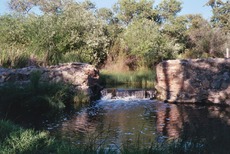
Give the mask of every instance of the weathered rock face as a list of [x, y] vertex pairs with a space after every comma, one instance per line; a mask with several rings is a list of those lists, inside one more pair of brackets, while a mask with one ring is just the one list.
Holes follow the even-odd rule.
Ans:
[[0, 85], [2, 85], [8, 82], [17, 82], [21, 84], [25, 84], [29, 82], [30, 82], [30, 77], [32, 73], [32, 72], [36, 72], [39, 71], [41, 76], [40, 79], [43, 83], [43, 81], [54, 82], [61, 82], [70, 84], [75, 90], [80, 90], [92, 96], [92, 95], [97, 94], [100, 90], [100, 88], [98, 82], [99, 76], [99, 72], [94, 66], [87, 64], [74, 62], [76, 63], [69, 63], [52, 66], [46, 67], [34, 67], [34, 66], [18, 69], [10, 69], [0, 68]]
[[157, 73], [157, 84], [156, 88], [158, 92], [158, 98], [170, 102], [193, 103], [206, 103], [225, 104], [230, 105], [230, 59], [224, 59], [218, 58], [214, 59], [210, 58], [211, 59], [203, 59], [181, 60], [171, 60], [165, 61], [157, 65], [156, 71]]

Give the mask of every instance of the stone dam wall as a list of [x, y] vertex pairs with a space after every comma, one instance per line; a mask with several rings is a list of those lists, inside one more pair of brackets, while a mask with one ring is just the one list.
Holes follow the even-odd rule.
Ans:
[[157, 97], [161, 100], [169, 102], [188, 103], [212, 103], [217, 104], [230, 105], [230, 59], [216, 58], [211, 58], [207, 59], [200, 59], [178, 60], [172, 60], [164, 61], [157, 65], [156, 69], [157, 77], [157, 83], [156, 88], [158, 92]]
[[73, 90], [79, 90], [93, 97], [94, 95], [98, 95], [100, 91], [100, 87], [98, 83], [99, 75], [99, 71], [93, 66], [88, 64], [75, 62], [73, 63], [68, 63], [46, 67], [38, 67], [32, 66], [19, 69], [12, 69], [0, 68], [0, 86], [10, 82], [13, 83], [26, 84], [30, 82], [30, 79], [32, 72], [40, 72], [40, 81], [43, 82], [60, 82], [68, 84], [70, 84]]

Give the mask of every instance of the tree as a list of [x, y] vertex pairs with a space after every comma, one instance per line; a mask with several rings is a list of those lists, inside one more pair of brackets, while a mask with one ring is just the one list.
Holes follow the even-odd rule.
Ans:
[[127, 52], [131, 55], [136, 56], [136, 59], [139, 66], [146, 66], [150, 67], [162, 60], [165, 59], [173, 58], [173, 56], [176, 56], [178, 51], [177, 46], [175, 42], [175, 39], [171, 38], [164, 34], [159, 31], [160, 26], [156, 23], [151, 22], [151, 20], [143, 19], [139, 19], [134, 22], [128, 26], [126, 31], [124, 34], [124, 42], [127, 47]]
[[177, 0], [164, 0], [158, 5], [157, 9], [159, 10], [160, 17], [161, 15], [161, 20], [165, 21], [170, 20], [176, 16], [178, 12], [180, 12], [182, 8], [181, 6], [181, 2]]
[[23, 13], [27, 13], [37, 4], [38, 0], [10, 0], [9, 5], [11, 9], [16, 11], [19, 12]]
[[[67, 5], [74, 3], [74, 1], [72, 0], [10, 0], [9, 5], [11, 9], [17, 12], [27, 14], [34, 11], [32, 10], [35, 8], [39, 9], [42, 13], [49, 13], [56, 14], [61, 13], [64, 8]], [[94, 8], [95, 6], [94, 4], [89, 1], [87, 0], [81, 3], [81, 5], [86, 9]]]
[[155, 18], [156, 14], [154, 13], [153, 6], [154, 1], [152, 0], [142, 0], [138, 1], [134, 0], [118, 0], [118, 2], [114, 7], [115, 12], [117, 13], [117, 17], [120, 21], [126, 25], [130, 24], [133, 20], [140, 18], [156, 19]]
[[[17, 15], [7, 16], [1, 19], [0, 28], [2, 37], [0, 39], [0, 47], [8, 54], [13, 47], [18, 53], [27, 53], [28, 56], [33, 55], [38, 61], [42, 61], [42, 63], [47, 65], [54, 64], [61, 62], [77, 61], [91, 63], [99, 66], [106, 60], [108, 48], [110, 41], [106, 23], [101, 19], [96, 17], [93, 10], [94, 8], [88, 0], [82, 3], [78, 3], [69, 0], [57, 1], [50, 0], [48, 1], [40, 1], [36, 4], [37, 6], [42, 4], [48, 8], [43, 9], [46, 13], [39, 15], [32, 13], [24, 12]], [[58, 2], [64, 3], [60, 8], [51, 10], [47, 9], [60, 4]]]
[[223, 48], [226, 41], [226, 37], [225, 36], [220, 28], [213, 28], [207, 20], [203, 19], [203, 17], [199, 15], [189, 15], [187, 16], [188, 20], [188, 26], [187, 24], [188, 29], [187, 32], [188, 38], [187, 47], [190, 51], [191, 53], [190, 54], [186, 53], [188, 57], [186, 58], [191, 58], [212, 57], [223, 57], [223, 52], [224, 48]]
[[98, 17], [105, 21], [109, 24], [111, 24], [111, 23], [113, 19], [114, 13], [109, 9], [105, 8], [101, 8], [97, 10], [96, 15]]
[[120, 42], [115, 44], [123, 44], [123, 47], [120, 48], [122, 52], [126, 55], [128, 63], [142, 67], [150, 67], [157, 63], [163, 59], [169, 59], [175, 57], [178, 53], [182, 51], [184, 47], [183, 42], [184, 44], [185, 38], [186, 24], [184, 24], [186, 21], [185, 17], [177, 18], [177, 14], [181, 9], [181, 2], [174, 0], [172, 1], [166, 0], [161, 3], [155, 8], [153, 7], [154, 1], [146, 0], [119, 0], [115, 7], [116, 9], [117, 17], [121, 23], [125, 25], [124, 27], [123, 34], [120, 35]]
[[[91, 63], [96, 65], [100, 65], [106, 59], [107, 47], [109, 43], [109, 40], [106, 33], [106, 25], [100, 20], [96, 18], [89, 8], [77, 3], [68, 3], [60, 15], [52, 15], [46, 14], [38, 18], [39, 20], [33, 24], [37, 27], [40, 27], [37, 33], [38, 33], [34, 38], [35, 45], [36, 49], [42, 48], [41, 51], [46, 51], [46, 55], [47, 59], [51, 60], [51, 63], [56, 63], [61, 60], [86, 62]], [[63, 55], [61, 59], [60, 54]], [[54, 59], [60, 59], [58, 61]]]
[[230, 1], [228, 0], [227, 0], [224, 2], [221, 0], [209, 0], [207, 4], [205, 4], [212, 7], [213, 15], [211, 19], [211, 21], [214, 27], [218, 27], [224, 30], [226, 34], [230, 32]]

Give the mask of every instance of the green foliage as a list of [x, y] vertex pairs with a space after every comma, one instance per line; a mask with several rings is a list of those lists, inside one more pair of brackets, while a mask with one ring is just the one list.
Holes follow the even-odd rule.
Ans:
[[1, 136], [0, 141], [0, 153], [3, 154], [16, 153], [21, 154], [32, 153], [36, 154], [49, 153], [55, 153], [59, 154], [66, 153], [83, 153], [83, 150], [78, 148], [73, 145], [66, 142], [57, 140], [52, 137], [50, 137], [49, 133], [44, 131], [40, 132], [41, 131], [35, 131], [31, 129], [24, 129], [12, 123], [12, 122], [0, 120], [0, 134], [4, 134], [4, 136]]
[[211, 18], [211, 23], [212, 23], [214, 27], [218, 27], [222, 29], [225, 33], [230, 33], [230, 24], [229, 26], [230, 18], [230, 1], [228, 0], [224, 1], [220, 0], [209, 0], [206, 5], [211, 6], [213, 13], [212, 20]]
[[184, 52], [185, 58], [206, 58], [210, 56], [215, 57], [223, 57], [225, 49], [225, 44], [227, 41], [226, 35], [219, 28], [215, 28], [211, 27], [210, 23], [209, 23], [199, 15], [189, 15], [188, 17], [189, 23], [187, 31], [186, 30], [188, 40], [186, 43], [189, 48]]
[[1, 56], [0, 57], [0, 66], [4, 67], [13, 68], [20, 68], [28, 65], [29, 61], [29, 55], [28, 57], [27, 53], [24, 53], [20, 51], [16, 51], [13, 49], [11, 50], [6, 50], [0, 51]]
[[165, 0], [161, 1], [161, 2], [158, 7], [159, 13], [161, 15], [161, 19], [164, 21], [170, 20], [176, 16], [178, 12], [180, 12], [182, 8], [181, 5], [182, 3], [180, 1], [176, 0]]
[[32, 55], [40, 65], [41, 62], [44, 65], [56, 64], [60, 62], [67, 62], [70, 53], [75, 56], [69, 60], [82, 62], [86, 62], [99, 65], [105, 61], [108, 46], [110, 41], [107, 35], [106, 26], [104, 22], [100, 19], [96, 18], [94, 14], [89, 10], [88, 5], [90, 5], [85, 3], [79, 4], [71, 1], [62, 6], [61, 13], [47, 13], [40, 15], [29, 14], [25, 16], [21, 15], [14, 15], [12, 16], [8, 15], [0, 17], [0, 33], [2, 37], [0, 39], [0, 52], [4, 52], [6, 56], [1, 56], [1, 61], [2, 65], [9, 61], [14, 63], [15, 59], [10, 57], [9, 52], [13, 55], [16, 53], [27, 55], [28, 61]]
[[73, 99], [74, 103], [74, 108], [76, 109], [81, 108], [87, 105], [89, 105], [90, 100], [90, 96], [84, 93], [85, 92], [80, 92], [80, 91], [76, 94], [78, 95], [75, 95]]
[[30, 80], [31, 84], [35, 90], [36, 88], [37, 90], [39, 83], [39, 81], [41, 77], [41, 72], [39, 71], [33, 71], [32, 73], [31, 71]]
[[[211, 22], [206, 21], [200, 15], [177, 16], [182, 8], [180, 0], [163, 0], [156, 6], [153, 0], [119, 0], [114, 6], [113, 10], [105, 8], [97, 9], [91, 1], [87, 0], [79, 3], [72, 0], [42, 0], [38, 1], [30, 0], [10, 0], [10, 8], [14, 10], [14, 14], [0, 16], [0, 65], [4, 67], [15, 68], [30, 65], [47, 65], [76, 61], [90, 63], [100, 67], [104, 66], [106, 62], [109, 64], [119, 62], [119, 59], [123, 59], [126, 66], [133, 70], [143, 67], [151, 67], [162, 60], [184, 57], [193, 58], [216, 56], [221, 57], [226, 47], [229, 47], [229, 1], [213, 0], [208, 1], [207, 5], [211, 6], [213, 10], [213, 16]], [[42, 11], [38, 14], [34, 13], [34, 10]]]
[[31, 84], [22, 86], [17, 84], [11, 84], [5, 85], [0, 87], [0, 94], [1, 92], [0, 101], [1, 113], [3, 117], [12, 118], [19, 117], [23, 118], [24, 117], [30, 117], [28, 119], [38, 118], [38, 119], [46, 117], [51, 117], [56, 114], [62, 111], [66, 106], [70, 106], [71, 103], [73, 103], [74, 93], [71, 92], [68, 86], [55, 83], [38, 83], [39, 77], [39, 73], [34, 73], [34, 76], [31, 77]]
[[97, 16], [98, 17], [103, 19], [101, 20], [104, 20], [108, 22], [109, 23], [110, 23], [113, 17], [113, 12], [109, 9], [105, 8], [101, 8], [99, 9], [98, 9], [96, 14]]
[[[179, 52], [182, 52], [185, 47], [184, 43], [185, 41], [185, 37], [186, 25], [183, 23], [187, 21], [183, 18], [176, 18], [176, 14], [181, 10], [181, 3], [178, 1], [164, 1], [155, 8], [153, 7], [154, 1], [150, 1], [146, 0], [142, 1], [130, 0], [120, 0], [115, 6], [115, 10], [117, 13], [117, 17], [125, 26], [121, 35], [117, 38], [121, 45], [119, 52], [124, 53], [124, 58], [122, 59], [127, 59], [127, 64], [130, 69], [137, 69], [142, 67], [146, 67], [151, 68], [157, 63], [165, 59], [171, 59], [176, 58]], [[117, 43], [112, 45], [117, 45]], [[110, 53], [113, 54], [113, 52]]]
[[168, 59], [172, 58], [177, 55], [178, 50], [179, 50], [175, 42], [175, 39], [170, 38], [165, 35], [159, 31], [159, 27], [158, 25], [153, 23], [149, 20], [144, 19], [142, 20], [138, 20], [134, 22], [128, 27], [124, 36], [125, 46], [126, 44], [128, 48], [131, 55], [134, 55], [138, 57], [138, 60], [137, 60], [139, 67], [147, 66], [151, 68], [153, 65], [157, 63], [163, 59]]
[[66, 7], [63, 13], [59, 15], [48, 15], [46, 14], [34, 21], [35, 26], [32, 31], [38, 27], [40, 27], [32, 42], [34, 44], [32, 45], [37, 52], [41, 52], [41, 57], [45, 56], [44, 60], [46, 64], [53, 64], [62, 61], [62, 57], [69, 53], [73, 53], [74, 55], [73, 60], [75, 61], [92, 63], [96, 65], [103, 61], [106, 57], [105, 52], [107, 44], [107, 39], [103, 27], [103, 23], [98, 20], [94, 17], [92, 13], [86, 10], [79, 5], [73, 4]]
[[153, 6], [154, 1], [152, 0], [143, 0], [139, 1], [133, 0], [119, 0], [117, 4], [114, 6], [114, 10], [118, 13], [117, 16], [119, 20], [123, 22], [123, 23], [127, 25], [131, 23], [134, 20], [142, 18], [146, 18], [151, 19], [155, 18], [156, 13], [155, 15], [154, 13]]
[[40, 132], [42, 133], [37, 133], [31, 130], [25, 130], [27, 131], [21, 130], [20, 130], [12, 133], [10, 133], [10, 134], [6, 140], [4, 141], [3, 146], [0, 147], [2, 153], [28, 153], [34, 151], [39, 151], [39, 149], [43, 147], [47, 144], [50, 144], [45, 142], [51, 142], [51, 141], [47, 139], [47, 137], [46, 133]]

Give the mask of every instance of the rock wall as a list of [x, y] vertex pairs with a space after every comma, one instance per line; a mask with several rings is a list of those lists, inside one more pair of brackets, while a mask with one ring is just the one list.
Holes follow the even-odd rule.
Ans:
[[75, 62], [73, 63], [69, 63], [52, 66], [46, 67], [38, 67], [32, 66], [19, 69], [12, 69], [0, 68], [0, 85], [2, 85], [9, 82], [16, 82], [20, 84], [25, 84], [30, 82], [30, 79], [32, 72], [40, 72], [39, 74], [41, 75], [40, 80], [42, 82], [48, 81], [49, 82], [59, 82], [66, 83], [70, 84], [73, 88], [73, 90], [80, 90], [90, 95], [90, 96], [97, 95], [100, 91], [100, 87], [98, 83], [99, 75], [99, 71], [93, 66], [88, 64]]
[[156, 88], [158, 92], [158, 98], [169, 102], [192, 103], [210, 103], [230, 105], [230, 59], [211, 58], [209, 59], [201, 59], [179, 60], [172, 60], [164, 61], [157, 65], [156, 69], [157, 77], [157, 83]]

